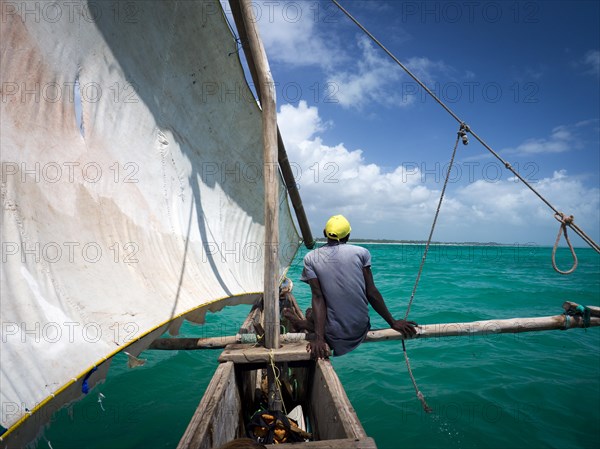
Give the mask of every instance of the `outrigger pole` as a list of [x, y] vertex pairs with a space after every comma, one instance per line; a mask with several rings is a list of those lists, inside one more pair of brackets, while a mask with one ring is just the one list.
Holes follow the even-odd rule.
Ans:
[[[585, 307], [568, 301], [563, 304], [564, 314], [552, 316], [499, 319], [457, 323], [445, 323], [422, 325], [417, 328], [417, 335], [411, 339], [423, 339], [466, 336], [472, 337], [495, 334], [516, 333], [594, 327], [600, 326], [600, 307], [589, 306]], [[221, 349], [231, 344], [240, 343], [240, 335], [206, 338], [163, 338], [155, 340], [148, 349], [165, 350]], [[365, 342], [374, 342], [392, 340], [402, 340], [404, 336], [392, 329], [381, 329], [368, 332]], [[280, 340], [284, 343], [288, 343], [304, 341], [301, 350], [307, 352], [304, 348], [307, 334], [282, 334]], [[260, 348], [254, 348], [253, 352], [266, 350]], [[276, 361], [279, 354], [275, 351]], [[244, 347], [251, 348], [247, 343]], [[311, 356], [307, 353], [306, 359]]]

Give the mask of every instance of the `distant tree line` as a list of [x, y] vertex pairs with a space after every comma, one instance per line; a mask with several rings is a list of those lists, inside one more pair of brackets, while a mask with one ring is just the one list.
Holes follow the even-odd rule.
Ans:
[[[405, 240], [383, 239], [371, 239], [355, 238], [351, 238], [351, 243], [378, 243], [383, 244], [387, 243], [402, 244], [416, 244], [425, 245], [427, 242], [424, 240]], [[436, 245], [462, 245], [485, 246], [510, 246], [512, 245], [493, 242], [448, 242], [432, 241], [431, 244]], [[327, 240], [324, 238], [317, 238], [316, 241], [320, 243], [325, 243]]]

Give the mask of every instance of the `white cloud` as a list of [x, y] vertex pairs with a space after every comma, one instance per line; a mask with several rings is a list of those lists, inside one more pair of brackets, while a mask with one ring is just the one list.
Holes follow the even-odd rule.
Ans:
[[322, 125], [318, 117], [317, 107], [308, 107], [304, 101], [297, 106], [283, 105], [278, 118], [290, 160], [296, 166], [298, 173], [297, 178], [301, 187], [301, 193], [307, 204], [320, 211], [321, 219], [328, 213], [336, 209], [343, 209], [345, 213], [361, 215], [366, 222], [373, 222], [390, 217], [396, 208], [415, 208], [415, 213], [420, 213], [425, 202], [431, 197], [431, 191], [425, 187], [418, 184], [420, 177], [402, 167], [397, 167], [394, 171], [384, 173], [378, 165], [367, 163], [361, 150], [350, 150], [342, 144], [331, 146], [325, 144], [319, 136], [315, 135]]
[[[283, 105], [278, 116], [279, 122], [290, 160], [295, 168], [301, 193], [313, 231], [317, 234], [329, 216], [336, 213], [346, 214], [352, 223], [355, 237], [407, 239], [426, 239], [439, 199], [441, 185], [429, 187], [422, 183], [422, 175], [418, 168], [398, 166], [393, 171], [384, 171], [380, 166], [368, 162], [360, 149], [349, 149], [342, 143], [332, 146], [324, 143], [319, 135], [324, 126], [319, 117], [318, 109], [302, 102], [297, 106]], [[552, 212], [531, 192], [512, 178], [505, 177], [496, 181], [484, 180], [473, 181], [462, 187], [455, 183], [449, 184], [434, 239], [444, 241], [488, 241], [548, 244], [553, 242], [558, 228]], [[579, 179], [571, 177], [564, 171], [556, 171], [551, 178], [540, 179], [535, 185], [536, 189], [561, 211], [576, 216], [576, 222], [598, 240], [600, 216], [600, 189], [585, 187]], [[559, 127], [552, 132], [557, 140], [566, 138], [565, 129]]]
[[315, 107], [308, 107], [306, 101], [300, 101], [297, 107], [285, 104], [281, 106], [278, 116], [278, 121], [282, 130], [282, 134], [285, 138], [288, 141], [297, 143], [307, 141], [313, 137], [318, 132], [323, 131], [326, 127], [322, 122], [318, 114], [318, 109]]
[[587, 69], [585, 73], [591, 74], [596, 76], [600, 76], [600, 50], [590, 50], [583, 56], [583, 64]]
[[[553, 218], [553, 211], [544, 204], [520, 182], [509, 179], [504, 181], [490, 182], [479, 180], [458, 190], [455, 195], [461, 206], [462, 217], [467, 217], [477, 228], [495, 230], [502, 235], [510, 231], [514, 236], [527, 235], [531, 241], [547, 243], [553, 242], [559, 225]], [[561, 170], [553, 173], [552, 177], [540, 179], [534, 186], [537, 191], [559, 210], [568, 215], [574, 215], [579, 226], [589, 231], [594, 238], [598, 240], [598, 224], [600, 220], [600, 188], [586, 188], [579, 179], [568, 176], [567, 171]], [[477, 211], [476, 219], [468, 215], [470, 210]]]
[[561, 153], [575, 149], [581, 148], [581, 143], [579, 140], [567, 126], [561, 125], [553, 129], [549, 138], [536, 138], [528, 139], [516, 147], [505, 149], [504, 152], [508, 154], [519, 154], [523, 155], [528, 154], [555, 153]]
[[253, 2], [255, 13], [258, 17], [258, 24], [262, 39], [270, 59], [292, 66], [318, 66], [328, 69], [340, 59], [339, 52], [333, 42], [328, 42], [325, 36], [316, 31], [316, 17], [318, 5], [310, 2], [294, 1], [270, 2]]
[[[361, 56], [355, 59], [355, 64], [350, 70], [331, 72], [327, 80], [337, 86], [336, 97], [341, 106], [348, 107], [361, 108], [367, 104], [374, 102], [385, 105], [406, 106], [414, 103], [416, 98], [414, 94], [419, 88], [413, 80], [409, 78], [399, 66], [390, 59], [366, 37], [362, 36], [358, 38], [358, 46]], [[411, 57], [406, 62], [405, 66], [426, 84], [433, 84], [436, 73], [448, 73], [453, 70], [442, 61], [433, 61], [425, 57]], [[397, 82], [402, 79], [406, 80], [405, 84]]]
[[[305, 66], [318, 66], [326, 69], [336, 63], [340, 58], [338, 48], [323, 35], [318, 32], [316, 26], [320, 15], [319, 7], [316, 3], [307, 1], [251, 1], [252, 15], [256, 23], [269, 60], [296, 67]], [[220, 0], [221, 5], [230, 23], [235, 23], [228, 0]]]
[[455, 70], [442, 61], [434, 61], [424, 57], [410, 57], [406, 64], [407, 68], [419, 79], [426, 84], [433, 84], [435, 80], [435, 73], [441, 73], [448, 74]]
[[[329, 13], [315, 2], [252, 2], [253, 7], [263, 42], [270, 60], [295, 68], [306, 67], [315, 67], [320, 69], [326, 74], [327, 82], [335, 85], [335, 100], [343, 107], [360, 108], [367, 104], [374, 103], [390, 106], [404, 106], [414, 103], [417, 86], [407, 75], [365, 36], [359, 36], [355, 45], [340, 41], [338, 35], [334, 33], [334, 26], [328, 27], [318, 26], [320, 21], [326, 21]], [[424, 57], [412, 57], [406, 61], [406, 66], [410, 69], [426, 83], [433, 83], [436, 72], [448, 72], [454, 70], [441, 61], [433, 61]], [[397, 81], [405, 78], [409, 85], [398, 86]]]
[[342, 107], [355, 107], [359, 108], [373, 101], [384, 104], [403, 103], [402, 99], [391, 89], [391, 85], [401, 77], [400, 68], [378, 53], [371, 42], [365, 37], [360, 37], [357, 42], [362, 56], [355, 59], [355, 65], [347, 71], [339, 71], [329, 75], [328, 82], [333, 83], [337, 86], [336, 97]]
[[583, 127], [592, 126], [594, 127], [596, 134], [599, 130], [600, 132], [600, 126], [599, 128], [600, 123], [600, 119], [596, 118], [592, 119], [589, 119], [580, 121], [575, 124], [575, 127], [579, 128]]

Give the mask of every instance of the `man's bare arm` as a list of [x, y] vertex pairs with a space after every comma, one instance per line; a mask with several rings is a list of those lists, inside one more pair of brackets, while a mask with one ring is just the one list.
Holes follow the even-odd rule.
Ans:
[[369, 302], [373, 308], [390, 326], [390, 327], [407, 337], [411, 337], [416, 334], [416, 330], [414, 326], [417, 326], [417, 323], [413, 321], [395, 320], [389, 311], [381, 294], [375, 285], [372, 273], [370, 267], [364, 267], [363, 271], [366, 287], [366, 294]]

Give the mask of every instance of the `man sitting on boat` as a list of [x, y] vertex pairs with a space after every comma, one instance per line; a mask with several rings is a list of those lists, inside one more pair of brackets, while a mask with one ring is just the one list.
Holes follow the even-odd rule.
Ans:
[[346, 218], [341, 215], [334, 215], [327, 221], [324, 231], [327, 244], [308, 253], [304, 259], [304, 267], [301, 280], [310, 284], [312, 295], [312, 314], [307, 313], [307, 320], [301, 320], [289, 309], [284, 310], [284, 315], [295, 327], [315, 332], [315, 340], [310, 342], [307, 347], [315, 358], [325, 358], [329, 356], [327, 345], [332, 349], [334, 356], [340, 356], [353, 350], [364, 340], [370, 328], [368, 303], [395, 330], [407, 337], [416, 335], [415, 322], [394, 319], [389, 311], [381, 294], [375, 285], [371, 269], [371, 254], [366, 248], [347, 244], [351, 230], [350, 224]]

